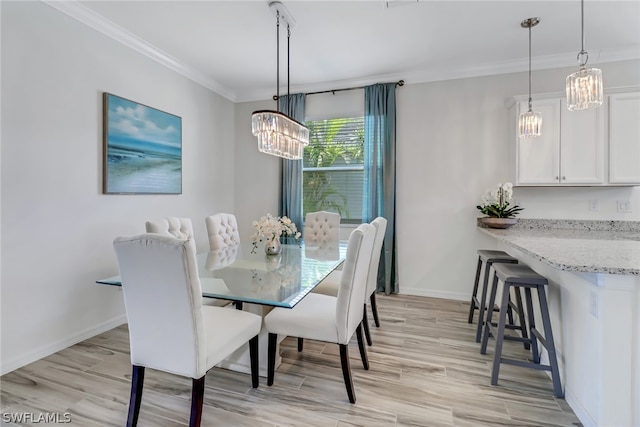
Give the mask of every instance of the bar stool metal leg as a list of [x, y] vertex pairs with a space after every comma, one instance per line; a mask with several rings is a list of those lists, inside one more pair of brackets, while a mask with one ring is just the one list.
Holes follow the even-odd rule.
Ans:
[[537, 291], [542, 315], [544, 334], [545, 334], [544, 341], [544, 345], [548, 353], [555, 396], [560, 398], [564, 396], [559, 375], [559, 370], [557, 362], [557, 357], [551, 325], [549, 314], [547, 301], [544, 286], [538, 286]]
[[[527, 324], [525, 318], [520, 287], [515, 287], [514, 291], [515, 291], [517, 311], [519, 322], [521, 329], [522, 337], [528, 340], [528, 335]], [[530, 343], [525, 341], [524, 344], [524, 348], [528, 350], [530, 349]]]
[[482, 261], [481, 257], [478, 257], [477, 269], [476, 272], [473, 290], [469, 308], [468, 323], [472, 324], [475, 310], [477, 308], [476, 301], [477, 292], [479, 284], [479, 280], [482, 266]]
[[505, 329], [507, 310], [509, 299], [509, 287], [506, 283], [503, 291], [499, 314], [498, 329], [496, 335], [496, 343], [494, 353], [494, 358], [492, 371], [491, 384], [496, 385], [498, 381], [499, 370], [502, 359], [501, 360]]
[[[477, 328], [476, 333], [476, 342], [480, 342], [482, 330], [484, 325], [485, 309], [492, 313], [494, 305], [492, 303], [488, 305], [486, 303], [487, 286], [483, 285], [481, 295], [479, 302], [479, 311]], [[491, 271], [491, 263], [485, 261], [485, 268], [483, 284], [488, 284], [490, 269]]]
[[[486, 350], [489, 336], [490, 332], [490, 328], [489, 326], [492, 322], [493, 310], [488, 310], [487, 320], [484, 322], [488, 324], [484, 328], [481, 347], [480, 354], [486, 354]], [[497, 293], [498, 277], [494, 275], [491, 290], [490, 296], [489, 303], [492, 308], [495, 303], [496, 293]]]
[[536, 335], [532, 332], [535, 330], [535, 319], [533, 309], [532, 299], [531, 294], [531, 289], [527, 287], [525, 290], [525, 297], [527, 308], [528, 321], [528, 325], [531, 342], [531, 346], [532, 356], [533, 362], [537, 364], [540, 363], [540, 357], [538, 348]]

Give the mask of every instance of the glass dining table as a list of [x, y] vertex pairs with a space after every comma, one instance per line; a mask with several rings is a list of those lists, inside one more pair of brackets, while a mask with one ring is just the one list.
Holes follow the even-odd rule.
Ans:
[[[242, 244], [215, 251], [197, 253], [198, 272], [201, 283], [203, 297], [226, 300], [236, 303], [249, 303], [267, 306], [292, 308], [345, 260], [347, 241], [342, 241], [324, 246], [308, 246], [304, 244], [282, 244], [280, 253], [276, 255], [266, 255], [260, 246], [253, 252], [251, 244]], [[120, 276], [96, 280], [98, 284], [121, 286]]]
[[[346, 256], [347, 241], [342, 241], [320, 246], [289, 244], [281, 244], [281, 252], [276, 255], [265, 255], [264, 248], [260, 246], [253, 252], [251, 244], [242, 244], [215, 251], [197, 253], [197, 264], [203, 297], [233, 302], [237, 308], [264, 316], [275, 307], [292, 308], [308, 294], [333, 271], [341, 265]], [[244, 345], [216, 366], [223, 368], [250, 374], [250, 362], [248, 345]], [[259, 336], [259, 364], [261, 376], [267, 376], [267, 347], [268, 333], [263, 329]], [[118, 286], [122, 285], [119, 275], [97, 280], [97, 284]], [[276, 366], [280, 365], [280, 357], [277, 357]], [[282, 336], [278, 339], [278, 344], [286, 337]]]

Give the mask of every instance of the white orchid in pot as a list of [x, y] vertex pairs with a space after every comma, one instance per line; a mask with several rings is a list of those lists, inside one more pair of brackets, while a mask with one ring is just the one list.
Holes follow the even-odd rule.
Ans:
[[265, 251], [267, 255], [274, 255], [279, 253], [281, 249], [280, 244], [280, 237], [284, 235], [292, 237], [299, 242], [301, 235], [296, 226], [287, 216], [279, 217], [274, 217], [269, 213], [256, 221], [253, 221], [252, 226], [255, 230], [251, 238], [253, 246], [251, 253], [255, 253], [259, 242], [265, 241]]
[[512, 205], [513, 201], [513, 185], [509, 181], [503, 184], [498, 182], [497, 186], [490, 190], [488, 190], [482, 198], [482, 203], [476, 208], [489, 218], [481, 218], [481, 221], [490, 227], [497, 228], [506, 228], [516, 223], [515, 216], [524, 209], [516, 205]]

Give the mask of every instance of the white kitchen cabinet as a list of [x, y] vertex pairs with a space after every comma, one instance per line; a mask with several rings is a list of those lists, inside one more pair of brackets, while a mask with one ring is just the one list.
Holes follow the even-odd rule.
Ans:
[[[533, 110], [542, 114], [541, 136], [529, 138], [520, 138], [516, 135], [517, 141], [516, 176], [515, 185], [528, 185], [555, 184], [559, 183], [560, 169], [560, 104], [558, 99], [545, 100], [536, 101], [533, 106]], [[519, 101], [517, 107], [516, 122], [520, 114], [528, 110], [528, 101]]]
[[640, 92], [608, 94], [609, 112], [609, 182], [613, 184], [633, 184], [640, 185]]
[[[534, 99], [533, 110], [542, 112], [542, 136], [533, 138], [517, 138], [515, 180], [516, 185], [542, 186], [547, 185], [561, 186], [566, 185], [598, 185], [604, 183], [604, 157], [605, 149], [604, 126], [604, 116], [602, 108], [582, 111], [567, 111], [565, 98]], [[518, 101], [516, 105], [516, 120], [520, 113], [528, 110], [528, 101]]]

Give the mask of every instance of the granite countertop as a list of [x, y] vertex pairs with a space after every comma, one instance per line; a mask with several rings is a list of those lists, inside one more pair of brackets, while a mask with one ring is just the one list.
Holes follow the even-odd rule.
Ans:
[[566, 271], [628, 275], [640, 275], [640, 223], [628, 221], [582, 221], [560, 220], [535, 220], [519, 219], [516, 225], [508, 229], [495, 229], [478, 226], [479, 230], [555, 268]]

